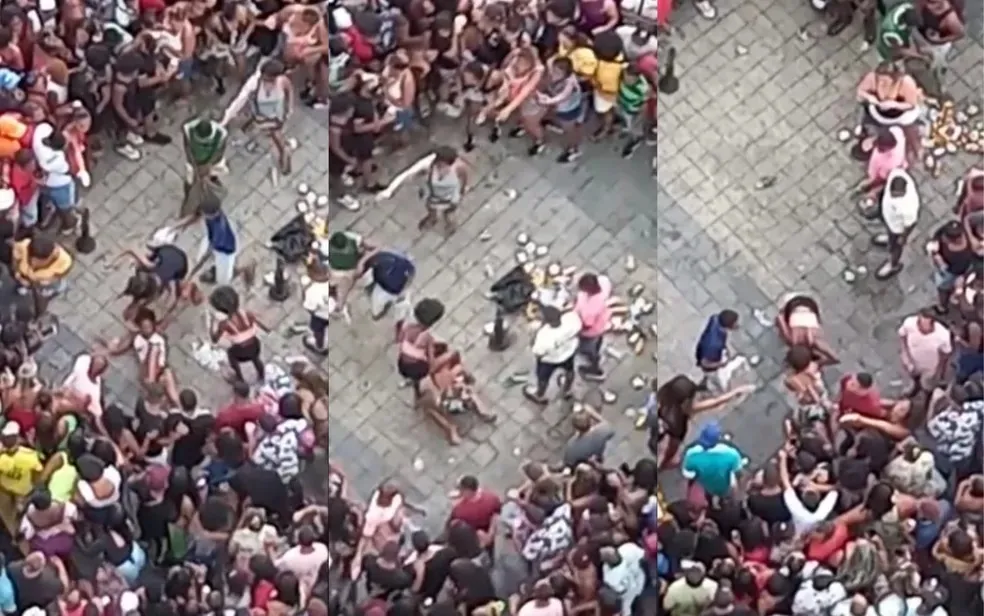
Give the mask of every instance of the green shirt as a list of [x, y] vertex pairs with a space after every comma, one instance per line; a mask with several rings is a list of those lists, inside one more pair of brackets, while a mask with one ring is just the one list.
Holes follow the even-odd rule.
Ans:
[[201, 122], [212, 123], [208, 120], [193, 120], [184, 126], [186, 153], [189, 162], [195, 165], [206, 165], [218, 162], [223, 156], [228, 132], [223, 126], [213, 123], [211, 134], [204, 137], [200, 136], [194, 128]]
[[902, 2], [888, 9], [878, 25], [878, 31], [875, 46], [882, 60], [896, 60], [898, 55], [898, 50], [910, 47], [912, 36], [912, 29], [907, 25], [902, 23], [901, 18], [904, 13], [909, 10], [914, 10], [914, 5], [910, 2]]
[[638, 114], [644, 104], [649, 91], [649, 85], [646, 79], [640, 77], [636, 79], [635, 83], [630, 84], [623, 80], [620, 84], [617, 96], [617, 103], [619, 108], [626, 113], [632, 115]]

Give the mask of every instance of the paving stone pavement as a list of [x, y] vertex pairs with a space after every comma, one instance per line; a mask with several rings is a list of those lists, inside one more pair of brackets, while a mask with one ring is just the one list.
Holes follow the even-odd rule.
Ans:
[[[937, 181], [916, 172], [926, 206], [902, 276], [882, 284], [867, 276], [848, 286], [842, 271], [862, 265], [872, 272], [883, 258], [869, 251], [869, 227], [854, 214], [848, 188], [863, 172], [833, 136], [839, 128], [854, 125], [854, 85], [873, 60], [860, 52], [856, 29], [836, 38], [797, 36], [800, 27], [819, 33], [821, 27], [806, 3], [784, 7], [766, 0], [719, 3], [721, 18], [713, 23], [682, 17], [677, 36], [682, 85], [678, 94], [660, 99], [659, 182], [652, 180], [644, 152], [629, 162], [619, 160], [612, 147], [593, 146], [576, 166], [559, 167], [547, 156], [529, 161], [517, 146], [486, 146], [469, 160], [483, 179], [465, 201], [460, 230], [446, 241], [436, 234], [419, 235], [414, 226], [421, 213], [415, 188], [404, 188], [392, 202], [371, 205], [357, 214], [342, 213], [337, 221], [383, 244], [406, 250], [419, 261], [415, 297], [436, 296], [446, 302], [450, 311], [436, 332], [461, 350], [483, 384], [482, 394], [502, 417], [495, 429], [481, 428], [460, 447], [450, 448], [432, 426], [423, 422], [408, 408], [409, 392], [397, 388], [391, 328], [358, 323], [355, 331], [340, 326], [330, 333], [333, 351], [330, 362], [333, 455], [352, 466], [356, 485], [366, 492], [379, 482], [379, 457], [390, 476], [400, 478], [431, 511], [444, 511], [447, 490], [461, 473], [475, 472], [498, 489], [515, 483], [521, 458], [551, 458], [568, 436], [560, 406], [540, 411], [525, 403], [517, 389], [502, 386], [503, 377], [532, 363], [522, 343], [502, 355], [488, 352], [480, 331], [493, 312], [482, 296], [488, 282], [481, 271], [489, 261], [498, 274], [510, 267], [515, 235], [522, 229], [553, 246], [552, 256], [610, 274], [621, 288], [636, 279], [658, 288], [659, 378], [693, 370], [692, 347], [709, 313], [735, 306], [745, 318], [734, 343], [741, 352], [761, 358], [753, 379], [762, 387], [744, 403], [717, 415], [754, 462], [762, 461], [776, 449], [786, 405], [779, 380], [782, 354], [774, 333], [751, 317], [754, 308], [773, 315], [778, 298], [788, 290], [808, 291], [822, 297], [825, 329], [842, 354], [845, 370], [865, 368], [886, 384], [898, 378], [895, 328], [901, 319], [932, 297], [928, 262], [920, 248], [952, 202], [953, 179], [974, 161], [966, 157], [948, 162], [948, 171]], [[644, 439], [620, 413], [625, 403], [639, 405], [643, 396], [627, 387], [628, 375], [654, 372], [646, 356], [624, 360], [612, 371], [606, 386], [621, 394], [619, 405], [604, 409], [618, 431], [611, 459], [633, 459], [645, 454]], [[961, 42], [951, 64], [948, 91], [960, 102], [980, 101], [982, 53], [978, 24], [972, 41]], [[616, 264], [624, 253], [636, 254], [643, 266], [629, 277]], [[775, 174], [778, 183], [768, 191], [752, 190], [756, 179]], [[518, 190], [519, 198], [510, 203], [501, 195], [504, 188]], [[732, 45], [747, 46], [749, 54], [735, 59]], [[406, 166], [415, 156], [403, 155], [392, 168]], [[494, 237], [487, 244], [476, 239], [485, 229]]]
[[[59, 333], [38, 352], [42, 377], [57, 383], [68, 373], [75, 357], [91, 348], [95, 340], [108, 340], [125, 332], [120, 318], [125, 302], [119, 295], [131, 270], [129, 265], [112, 268], [107, 266], [125, 248], [141, 249], [154, 230], [176, 221], [182, 194], [184, 159], [181, 149], [179, 117], [191, 117], [197, 107], [170, 110], [171, 121], [163, 129], [176, 143], [164, 147], [144, 146], [144, 159], [131, 163], [110, 152], [93, 170], [94, 184], [83, 196], [84, 205], [91, 209], [91, 223], [98, 250], [88, 255], [77, 255], [67, 292], [52, 304], [51, 311], [60, 318]], [[237, 231], [243, 260], [259, 259], [261, 274], [273, 269], [264, 245], [274, 230], [295, 214], [296, 184], [304, 181], [321, 194], [327, 194], [326, 114], [305, 109], [292, 118], [287, 133], [302, 140], [294, 155], [294, 175], [278, 189], [271, 186], [269, 170], [272, 160], [262, 139], [256, 152], [248, 153], [240, 133], [232, 135], [244, 144], [230, 148], [227, 159], [231, 173], [224, 207]], [[180, 385], [196, 389], [203, 404], [213, 408], [230, 400], [230, 388], [221, 378], [201, 368], [191, 357], [192, 344], [207, 337], [204, 307], [185, 308], [166, 332], [169, 343], [169, 362]], [[298, 346], [284, 336], [289, 321], [302, 312], [296, 290], [290, 301], [279, 305], [266, 298], [266, 289], [258, 287], [243, 294], [244, 304], [276, 331], [263, 339], [265, 357], [297, 355]], [[140, 392], [135, 357], [128, 355], [115, 358], [104, 380], [105, 398], [130, 409]], [[177, 242], [195, 259], [204, 228], [190, 228]], [[313, 487], [319, 488], [317, 472], [312, 474]]]
[[[842, 371], [864, 369], [875, 374], [884, 389], [899, 376], [896, 328], [903, 317], [928, 304], [934, 296], [929, 261], [921, 249], [955, 202], [954, 180], [979, 159], [966, 155], [947, 160], [945, 172], [936, 180], [920, 168], [914, 172], [923, 201], [921, 218], [907, 249], [904, 272], [891, 282], [878, 282], [871, 275], [885, 257], [870, 248], [870, 234], [880, 229], [857, 216], [849, 191], [864, 171], [834, 137], [840, 128], [852, 128], [859, 114], [852, 94], [865, 69], [878, 61], [873, 51], [862, 52], [858, 23], [838, 37], [829, 37], [807, 2], [780, 5], [769, 0], [717, 3], [722, 13], [715, 23], [685, 16], [673, 43], [678, 49], [681, 89], [660, 99], [658, 238], [660, 303], [686, 307], [689, 316], [677, 324], [678, 311], [658, 315], [662, 331], [673, 330], [674, 338], [660, 337], [661, 375], [690, 368], [693, 344], [707, 314], [726, 306], [739, 306], [743, 316], [756, 307], [774, 317], [778, 298], [786, 291], [806, 291], [821, 299], [825, 333], [843, 358]], [[780, 380], [782, 352], [772, 330], [745, 317], [735, 345], [741, 352], [762, 357], [756, 380], [766, 385], [740, 406], [720, 413], [722, 423], [754, 462], [770, 456], [781, 439], [781, 420], [787, 409]], [[984, 86], [984, 60], [979, 3], [967, 7], [969, 38], [957, 44], [944, 86], [958, 104], [980, 103]], [[864, 266], [870, 274], [846, 284], [842, 272]], [[772, 189], [755, 191], [754, 184], [762, 176], [778, 177]], [[743, 45], [749, 53], [739, 56], [734, 46]], [[831, 381], [841, 370], [827, 374]]]
[[[762, 357], [755, 379], [763, 388], [740, 406], [722, 413], [722, 421], [752, 458], [759, 461], [776, 447], [784, 403], [778, 382], [781, 354], [773, 333], [750, 317], [752, 308], [771, 310], [780, 294], [793, 288], [824, 296], [825, 327], [849, 369], [862, 366], [889, 381], [897, 375], [894, 329], [900, 318], [930, 298], [929, 266], [918, 250], [952, 199], [952, 180], [971, 160], [961, 159], [938, 181], [916, 174], [927, 205], [904, 272], [896, 281], [881, 284], [867, 277], [849, 286], [840, 277], [847, 266], [877, 267], [881, 255], [869, 254], [866, 225], [856, 217], [846, 191], [860, 171], [832, 134], [854, 122], [853, 88], [869, 58], [861, 56], [853, 28], [839, 38], [798, 38], [796, 29], [817, 20], [805, 3], [786, 7], [763, 0], [723, 0], [716, 24], [682, 18], [677, 39], [682, 88], [660, 102], [659, 182], [651, 178], [647, 151], [627, 162], [619, 159], [613, 145], [591, 146], [579, 164], [563, 167], [552, 162], [557, 150], [530, 161], [515, 144], [487, 145], [468, 157], [479, 179], [461, 211], [459, 230], [449, 238], [415, 229], [422, 210], [414, 186], [405, 187], [393, 200], [337, 214], [332, 224], [360, 232], [382, 245], [406, 250], [416, 259], [419, 272], [411, 297], [438, 296], [450, 309], [435, 331], [460, 350], [480, 380], [482, 395], [501, 417], [496, 427], [476, 426], [462, 445], [451, 449], [434, 427], [414, 414], [395, 374], [392, 322], [371, 323], [361, 297], [353, 304], [354, 325], [333, 324], [329, 335], [333, 354], [320, 365], [328, 372], [331, 390], [331, 455], [343, 463], [358, 491], [367, 495], [383, 477], [397, 477], [413, 500], [432, 511], [431, 522], [438, 522], [447, 501], [443, 494], [463, 473], [476, 473], [496, 488], [513, 484], [522, 458], [553, 458], [569, 435], [563, 407], [556, 403], [541, 411], [524, 402], [518, 389], [503, 386], [504, 376], [532, 366], [524, 337], [502, 355], [488, 351], [480, 331], [493, 309], [482, 296], [490, 281], [483, 273], [487, 262], [501, 275], [511, 266], [517, 232], [527, 231], [564, 263], [607, 272], [622, 290], [636, 281], [656, 290], [660, 330], [658, 371], [647, 354], [610, 365], [609, 387], [621, 395], [619, 403], [604, 410], [619, 432], [610, 451], [613, 460], [644, 456], [644, 435], [634, 432], [621, 410], [644, 398], [627, 384], [633, 374], [668, 376], [680, 371], [692, 372], [692, 345], [708, 314], [733, 305], [746, 317], [735, 344], [742, 352]], [[86, 194], [99, 250], [78, 259], [68, 293], [53, 306], [64, 327], [42, 353], [43, 375], [58, 380], [91, 341], [122, 333], [120, 292], [128, 271], [104, 266], [125, 246], [138, 245], [178, 213], [184, 160], [179, 145], [150, 149], [139, 164], [107, 158], [95, 171], [96, 183]], [[289, 183], [276, 190], [267, 179], [270, 161], [263, 148], [251, 155], [238, 147], [230, 157], [230, 193], [225, 206], [240, 232], [245, 258], [266, 259], [265, 240], [292, 215], [297, 182], [327, 191], [324, 115], [305, 111], [293, 118], [288, 132], [303, 139]], [[228, 399], [228, 386], [196, 365], [189, 354], [204, 329], [202, 310], [187, 309], [168, 332], [171, 360], [180, 383], [193, 386], [210, 405]], [[298, 340], [285, 337], [286, 324], [304, 316], [297, 293], [285, 304], [270, 303], [260, 287], [247, 295], [246, 304], [277, 330], [264, 339], [267, 356], [297, 354]], [[981, 99], [982, 49], [977, 28], [977, 41], [958, 44], [949, 79], [950, 92], [959, 100]], [[106, 379], [109, 397], [129, 406], [138, 395], [135, 361], [121, 356]], [[420, 147], [391, 158], [390, 170], [398, 169], [421, 153]], [[751, 187], [761, 175], [777, 175], [778, 184], [766, 192]], [[629, 275], [619, 263], [629, 252], [637, 257], [640, 267]], [[196, 228], [181, 239], [192, 255], [201, 235]], [[746, 56], [733, 57], [734, 42], [749, 47]], [[448, 143], [451, 134], [437, 130], [431, 141]], [[504, 196], [505, 189], [518, 191], [515, 201]], [[485, 229], [493, 241], [478, 241]]]

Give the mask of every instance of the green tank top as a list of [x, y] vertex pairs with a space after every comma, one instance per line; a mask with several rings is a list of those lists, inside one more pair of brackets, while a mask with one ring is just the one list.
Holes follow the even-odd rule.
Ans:
[[913, 5], [909, 2], [902, 2], [890, 8], [879, 23], [876, 47], [880, 57], [884, 60], [896, 60], [897, 50], [909, 46], [911, 42], [911, 28], [907, 25], [902, 23], [901, 18], [906, 11], [913, 10]]
[[68, 454], [60, 450], [56, 455], [62, 456], [63, 463], [61, 467], [52, 474], [48, 482], [48, 487], [53, 500], [64, 503], [72, 500], [78, 478], [78, 472], [76, 468], [69, 463]]
[[337, 271], [351, 271], [357, 268], [360, 258], [358, 243], [356, 239], [347, 233], [339, 231], [332, 234], [329, 240], [327, 261], [330, 268]]
[[67, 428], [66, 433], [59, 443], [57, 449], [61, 451], [66, 449], [68, 440], [78, 427], [79, 423], [78, 419], [74, 414], [64, 415], [67, 423]]

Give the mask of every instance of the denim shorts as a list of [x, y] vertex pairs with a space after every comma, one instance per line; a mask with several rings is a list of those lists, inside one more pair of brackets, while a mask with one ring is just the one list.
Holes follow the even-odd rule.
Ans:
[[190, 80], [195, 70], [196, 61], [193, 57], [189, 59], [185, 59], [179, 60], [177, 72], [176, 78], [183, 81]]
[[39, 205], [40, 189], [28, 200], [28, 202], [20, 206], [20, 224], [25, 227], [33, 227], [38, 223], [40, 214]]
[[409, 129], [413, 124], [415, 117], [414, 110], [411, 108], [406, 108], [402, 109], [396, 109], [395, 114], [395, 118], [393, 128], [396, 131], [403, 131]]
[[57, 210], [61, 212], [70, 211], [76, 206], [76, 189], [74, 181], [64, 185], [52, 187], [46, 187], [42, 188], [44, 197], [54, 205]]
[[933, 272], [933, 280], [936, 287], [939, 291], [953, 291], [958, 277], [946, 270], [935, 269]]

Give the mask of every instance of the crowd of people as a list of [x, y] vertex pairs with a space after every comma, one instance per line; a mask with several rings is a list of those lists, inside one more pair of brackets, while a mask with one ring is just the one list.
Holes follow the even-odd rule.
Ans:
[[[529, 156], [539, 155], [547, 145], [549, 131], [557, 132], [558, 162], [567, 164], [580, 158], [583, 139], [607, 139], [619, 132], [624, 137], [622, 155], [631, 156], [655, 127], [656, 51], [656, 23], [624, 23], [617, 3], [612, 0], [555, 0], [543, 3], [467, 2], [432, 2], [428, 0], [410, 0], [390, 3], [337, 2], [329, 14], [330, 177], [334, 186], [349, 186], [375, 193], [385, 190], [376, 174], [381, 145], [397, 148], [407, 145], [415, 132], [435, 121], [437, 115], [455, 119], [465, 127], [460, 146], [465, 152], [505, 136], [517, 139], [526, 135]], [[463, 186], [456, 178], [431, 177], [428, 210], [452, 211]], [[333, 197], [347, 208], [358, 208], [357, 191], [333, 191]], [[430, 226], [430, 216], [421, 225]]]
[[[268, 137], [278, 174], [291, 173], [290, 145], [283, 126], [298, 103], [317, 108], [327, 105], [327, 22], [324, 7], [275, 0], [105, 3], [4, 1], [0, 9], [0, 404], [0, 614], [97, 616], [292, 615], [328, 616], [329, 513], [316, 466], [327, 447], [327, 386], [325, 376], [311, 363], [282, 364], [262, 357], [262, 323], [232, 284], [253, 283], [255, 265], [236, 261], [243, 247], [222, 204], [226, 146], [237, 117], [246, 115], [246, 130]], [[80, 193], [100, 172], [108, 149], [137, 166], [148, 149], [181, 139], [188, 159], [185, 198], [175, 196], [173, 225], [154, 233], [147, 243], [108, 260], [112, 267], [133, 267], [125, 288], [124, 331], [108, 333], [75, 359], [68, 377], [48, 373], [36, 354], [60, 329], [50, 309], [71, 285], [76, 255], [93, 250]], [[208, 297], [210, 319], [205, 343], [194, 351], [202, 366], [225, 369], [230, 393], [196, 390], [208, 381], [181, 384], [170, 360], [167, 324]], [[195, 118], [170, 135], [162, 116], [166, 104], [184, 107], [190, 96], [223, 95], [229, 83], [240, 90], [221, 118]], [[131, 355], [139, 366], [139, 395], [135, 406], [123, 405], [107, 387], [114, 356]], [[177, 244], [177, 232], [195, 225], [203, 226], [203, 245], [194, 263]], [[202, 401], [226, 398], [213, 409]]]

